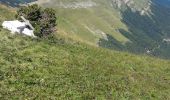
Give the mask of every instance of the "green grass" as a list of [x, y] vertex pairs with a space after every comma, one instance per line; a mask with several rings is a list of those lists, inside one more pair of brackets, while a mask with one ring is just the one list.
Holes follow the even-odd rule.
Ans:
[[[127, 38], [120, 33], [114, 30], [117, 29], [122, 28], [127, 30], [126, 26], [121, 22], [119, 13], [110, 6], [110, 1], [108, 0], [105, 1], [101, 0], [92, 0], [98, 4], [96, 5], [98, 6], [85, 9], [84, 8], [80, 9], [75, 9], [65, 8], [67, 9], [57, 7], [56, 4], [60, 3], [58, 2], [63, 2], [64, 4], [68, 4], [74, 1], [76, 0], [73, 0], [51, 0], [50, 3], [43, 5], [43, 6], [47, 7], [51, 7], [55, 9], [58, 17], [58, 30], [60, 31], [62, 31], [58, 33], [64, 34], [68, 37], [72, 38], [72, 39], [81, 41], [89, 44], [96, 45], [97, 45], [98, 42], [100, 38], [103, 38], [101, 34], [99, 33], [94, 32], [98, 30], [102, 31], [107, 34], [110, 34], [115, 37], [114, 38], [122, 43], [127, 43], [125, 42], [129, 41]], [[79, 2], [84, 1], [86, 0], [77, 0], [77, 2]], [[85, 27], [89, 27], [92, 31], [90, 31]]]
[[[106, 99], [111, 100], [149, 100], [170, 100], [170, 61], [153, 58], [147, 56], [141, 55], [138, 56], [124, 52], [112, 51], [104, 49], [91, 46], [71, 40], [58, 34], [52, 38], [42, 39], [34, 39], [27, 37], [15, 35], [10, 34], [9, 31], [3, 30], [5, 29], [0, 29], [0, 100], [35, 100], [50, 99], [54, 100], [58, 99], [79, 100], [93, 100], [91, 99], [104, 100]], [[3, 16], [6, 16], [7, 14], [11, 14], [10, 18], [12, 19], [13, 13], [5, 7], [6, 11]], [[7, 17], [2, 17], [4, 18], [0, 18], [1, 21], [8, 19]], [[3, 10], [0, 10], [1, 15]]]
[[[86, 27], [88, 27], [92, 30], [94, 31], [98, 30], [102, 31], [106, 34], [110, 34], [111, 35], [118, 41], [123, 44], [124, 44], [130, 41], [130, 39], [129, 39], [116, 30], [119, 29], [123, 29], [127, 31], [128, 31], [128, 29], [126, 25], [121, 21], [121, 14], [119, 14], [119, 10], [117, 9], [113, 9], [113, 8], [112, 4], [111, 6], [112, 0], [90, 0], [97, 4], [97, 6], [91, 7], [86, 9], [82, 8], [78, 9], [64, 8], [56, 6], [62, 2], [64, 5], [68, 5], [73, 3], [74, 2], [84, 2], [87, 0], [50, 0], [50, 2], [46, 4], [45, 4], [41, 6], [47, 7], [51, 7], [55, 9], [56, 9], [57, 12], [56, 12], [59, 17], [58, 23], [59, 22], [58, 26], [58, 30], [61, 31], [62, 35], [64, 32], [68, 38], [69, 37], [75, 40], [78, 40], [89, 44], [96, 45], [99, 41], [99, 39], [103, 38], [102, 35], [88, 30]], [[142, 9], [142, 7], [146, 6], [148, 1], [148, 0], [143, 1], [135, 0], [134, 1], [135, 5], [135, 9], [136, 8]]]
[[85, 99], [83, 100], [92, 99], [97, 99], [101, 100], [106, 99], [119, 99], [117, 100], [125, 99], [134, 100], [139, 99], [146, 100], [150, 99], [157, 100], [161, 99], [166, 100], [170, 99], [170, 87], [169, 83], [170, 77], [170, 61], [163, 60], [144, 56], [138, 56], [127, 53], [123, 53], [115, 51], [111, 51], [86, 45], [69, 40], [66, 41], [61, 38], [47, 39], [39, 40], [21, 36], [10, 35], [8, 31], [2, 30], [0, 33], [0, 76], [0, 99], [7, 99], [5, 100], [13, 99], [20, 100], [27, 99], [71, 99], [76, 100]]
[[15, 10], [11, 8], [7, 8], [6, 6], [0, 4], [0, 26], [4, 20], [9, 20], [14, 18], [13, 15], [14, 17]]

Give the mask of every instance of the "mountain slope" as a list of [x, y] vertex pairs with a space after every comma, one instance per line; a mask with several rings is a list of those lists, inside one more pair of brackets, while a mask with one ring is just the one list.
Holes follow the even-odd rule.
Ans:
[[169, 94], [170, 89], [169, 84], [169, 68], [170, 62], [143, 56], [137, 56], [126, 53], [115, 52], [87, 46], [82, 44], [78, 44], [66, 43], [60, 40], [54, 40], [58, 42], [50, 41], [38, 41], [27, 38], [16, 36], [10, 36], [6, 31], [3, 35], [1, 31], [2, 38], [0, 39], [2, 43], [1, 42], [0, 65], [1, 63], [0, 72], [0, 83], [1, 87], [0, 89], [1, 99], [56, 99], [88, 99], [135, 99], [170, 99]]
[[[170, 88], [169, 84], [170, 76], [169, 78], [170, 68], [169, 70], [170, 61], [153, 58], [145, 56], [139, 56], [127, 53], [108, 50], [87, 45], [70, 40], [66, 40], [58, 34], [56, 37], [51, 37], [44, 39], [34, 39], [27, 37], [15, 35], [10, 34], [9, 31], [5, 30], [0, 27], [0, 71], [0, 99], [7, 100], [12, 99], [75, 99], [79, 100], [96, 99], [128, 99], [132, 100], [141, 99], [150, 99], [159, 100], [161, 99], [166, 100], [170, 99]], [[0, 7], [0, 12], [1, 16], [5, 16], [9, 14], [12, 16], [14, 16], [10, 9]], [[1, 11], [6, 9], [6, 13], [2, 13]], [[0, 20], [4, 20], [4, 17], [0, 17]]]
[[58, 32], [65, 36], [73, 38], [75, 40], [81, 41], [89, 44], [108, 48], [132, 52], [137, 54], [142, 53], [148, 53], [148, 55], [156, 56], [166, 58], [170, 58], [170, 53], [168, 53], [170, 48], [169, 42], [163, 40], [168, 40], [170, 32], [169, 27], [170, 26], [169, 22], [170, 18], [169, 15], [170, 9], [164, 5], [165, 3], [160, 1], [154, 0], [87, 0], [89, 1], [83, 0], [74, 0], [70, 1], [66, 0], [50, 0], [50, 3], [46, 3], [42, 6], [56, 8], [57, 13], [59, 17], [58, 23]]
[[122, 43], [124, 43], [128, 41], [128, 39], [126, 38], [121, 34], [115, 30], [118, 27], [125, 27], [126, 29], [126, 26], [122, 24], [120, 18], [119, 20], [119, 16], [118, 12], [113, 10], [111, 5], [109, 1], [97, 0], [93, 1], [89, 0], [88, 1], [84, 0], [74, 0], [70, 1], [66, 0], [52, 0], [48, 3], [43, 5], [46, 7], [51, 7], [56, 8], [57, 14], [59, 17], [58, 27], [60, 32], [59, 33], [65, 34], [65, 35], [73, 38], [73, 39], [82, 41], [90, 44], [95, 45], [97, 44], [100, 38], [105, 38], [107, 34], [112, 34], [116, 39]]
[[14, 9], [7, 7], [1, 4], [0, 5], [0, 26], [1, 26], [3, 21], [5, 20], [14, 19], [13, 14], [14, 16], [15, 10]]
[[169, 29], [170, 23], [167, 22], [170, 20], [169, 13], [170, 15], [170, 9], [164, 6], [161, 6], [160, 3], [159, 3], [154, 0], [152, 0], [152, 1], [147, 14], [145, 15], [141, 15], [141, 12], [134, 12], [130, 9], [129, 8], [125, 11], [123, 12], [122, 17], [123, 15], [123, 20], [122, 20], [129, 28], [129, 32], [127, 31], [122, 30], [122, 34], [123, 34], [130, 39], [133, 43], [127, 44], [131, 47], [139, 47], [141, 51], [142, 50], [145, 51], [145, 49], [149, 50], [151, 55], [159, 56], [164, 57], [168, 57], [170, 56], [169, 53], [170, 46], [168, 41], [164, 41], [165, 39], [169, 39], [169, 35], [170, 33]]

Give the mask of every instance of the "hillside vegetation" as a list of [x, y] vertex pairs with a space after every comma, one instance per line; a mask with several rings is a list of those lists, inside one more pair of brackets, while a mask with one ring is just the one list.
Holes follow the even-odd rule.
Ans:
[[51, 7], [55, 9], [57, 13], [58, 19], [58, 29], [59, 33], [67, 37], [71, 37], [72, 39], [76, 40], [93, 45], [107, 48], [111, 49], [115, 49], [123, 51], [126, 51], [139, 54], [146, 54], [150, 50], [150, 55], [163, 58], [170, 58], [170, 52], [169, 54], [170, 47], [169, 42], [162, 41], [165, 39], [169, 39], [170, 29], [169, 31], [170, 23], [169, 25], [170, 16], [169, 12], [170, 8], [163, 5], [161, 5], [161, 1], [153, 0], [87, 0], [49, 0], [51, 1], [41, 6], [47, 7]]
[[[115, 99], [117, 100], [126, 99], [133, 100], [142, 99], [146, 100], [150, 99], [157, 100], [170, 100], [170, 61], [153, 58], [145, 56], [139, 56], [127, 53], [120, 52], [116, 51], [112, 51], [87, 45], [82, 43], [75, 42], [69, 39], [66, 39], [62, 36], [58, 35], [44, 39], [31, 39], [33, 38], [17, 35], [13, 35], [9, 33], [9, 31], [0, 28], [0, 69], [0, 99], [5, 100], [15, 100], [22, 99], [20, 100], [31, 99], [50, 99], [54, 100], [58, 99], [81, 100], [89, 100], [94, 99], [101, 100], [106, 99], [111, 100]], [[0, 10], [0, 15], [2, 15], [2, 10]], [[9, 13], [8, 9], [5, 14]], [[13, 15], [12, 13], [9, 14]]]
[[111, 2], [107, 0], [106, 1], [100, 0], [88, 0], [92, 2], [89, 2], [85, 0], [69, 0], [71, 1], [65, 0], [50, 0], [50, 2], [46, 4], [42, 5], [42, 6], [47, 7], [51, 7], [55, 9], [58, 17], [58, 32], [59, 30], [61, 34], [74, 39], [74, 40], [78, 40], [92, 45], [97, 45], [98, 42], [100, 38], [105, 38], [107, 34], [110, 34], [116, 38], [116, 40], [122, 43], [125, 43], [129, 40], [121, 34], [114, 29], [117, 29], [119, 27], [124, 27], [122, 28], [126, 29], [126, 26], [121, 22], [119, 13], [115, 10], [111, 8], [113, 7], [110, 5]]

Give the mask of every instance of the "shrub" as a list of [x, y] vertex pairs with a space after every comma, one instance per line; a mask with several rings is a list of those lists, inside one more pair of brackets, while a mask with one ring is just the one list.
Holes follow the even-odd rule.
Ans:
[[36, 4], [32, 5], [26, 7], [23, 7], [19, 8], [19, 10], [17, 12], [16, 18], [20, 20], [21, 20], [20, 16], [24, 16], [27, 20], [28, 19], [35, 29], [34, 32], [36, 36], [40, 37], [44, 37], [53, 33], [54, 31], [55, 33], [56, 27], [57, 24], [56, 23], [57, 18], [56, 17], [55, 10], [51, 8], [47, 8], [43, 9]]

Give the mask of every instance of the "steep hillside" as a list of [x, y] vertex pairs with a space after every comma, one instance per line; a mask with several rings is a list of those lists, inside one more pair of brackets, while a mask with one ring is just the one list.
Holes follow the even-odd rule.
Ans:
[[146, 2], [146, 7], [141, 10], [133, 11], [134, 8], [130, 6], [125, 9], [127, 10], [122, 11], [122, 22], [128, 26], [128, 31], [124, 30], [125, 29], [120, 29], [120, 32], [130, 40], [131, 40], [131, 43], [127, 43], [125, 48], [129, 49], [133, 49], [129, 51], [137, 52], [138, 53], [139, 51], [142, 52], [148, 51], [150, 55], [158, 56], [163, 57], [170, 57], [169, 52], [170, 48], [169, 41], [170, 29], [169, 31], [170, 22], [169, 24], [170, 18], [170, 9], [167, 7], [163, 5], [158, 1], [157, 0], [153, 0], [147, 3]]
[[64, 34], [67, 36], [71, 37], [76, 40], [79, 40], [85, 42], [89, 44], [96, 45], [101, 37], [102, 38], [106, 39], [107, 38], [107, 34], [112, 34], [119, 42], [124, 43], [128, 41], [128, 39], [118, 32], [115, 30], [119, 27], [124, 27], [122, 28], [126, 29], [126, 27], [121, 21], [119, 18], [120, 18], [120, 16], [117, 11], [113, 9], [110, 1], [96, 0], [74, 0], [70, 1], [66, 0], [52, 0], [48, 3], [44, 4], [45, 7], [51, 7], [56, 8], [57, 14], [59, 17], [58, 28], [59, 26], [59, 33]]
[[[76, 42], [68, 39], [63, 39], [63, 37], [58, 34], [57, 36], [51, 37], [44, 39], [34, 39], [27, 37], [15, 35], [10, 34], [9, 31], [5, 30], [0, 27], [0, 85], [0, 100], [10, 100], [19, 99], [23, 100], [46, 99], [53, 99], [51, 100], [61, 99], [86, 100], [97, 99], [101, 100], [106, 99], [124, 99], [135, 100], [139, 99], [170, 100], [170, 87], [169, 83], [170, 77], [170, 71], [169, 64], [170, 66], [170, 61], [163, 60], [149, 57], [145, 56], [137, 56], [132, 54], [108, 50], [91, 46], [81, 43]], [[14, 15], [12, 10], [0, 6], [0, 21], [4, 20], [9, 14], [12, 19]]]
[[14, 9], [7, 7], [1, 4], [0, 5], [0, 26], [1, 26], [3, 21], [6, 20], [10, 20], [14, 19], [14, 15], [15, 11]]
[[170, 80], [169, 74], [170, 72], [169, 68], [170, 62], [158, 59], [142, 56], [138, 56], [126, 53], [123, 53], [96, 48], [85, 45], [72, 42], [65, 42], [61, 39], [49, 40], [36, 40], [24, 37], [11, 35], [3, 29], [0, 33], [1, 37], [0, 38], [1, 43], [0, 46], [0, 89], [0, 99], [6, 100], [13, 99], [59, 99], [79, 99], [77, 100], [86, 99], [128, 99], [132, 100], [141, 99], [168, 100], [170, 92], [169, 80]]
[[[73, 38], [75, 40], [81, 41], [89, 44], [108, 48], [132, 52], [135, 53], [144, 53], [149, 55], [161, 57], [166, 58], [170, 58], [170, 53], [168, 53], [170, 48], [169, 42], [166, 40], [169, 40], [169, 36], [170, 32], [169, 28], [170, 24], [169, 22], [170, 18], [169, 16], [170, 8], [165, 6], [165, 2], [161, 2], [160, 0], [106, 0], [70, 0], [72, 1], [64, 0], [50, 0], [50, 2], [44, 4], [43, 6], [48, 7], [56, 8], [57, 13], [59, 17], [58, 24], [58, 30], [60, 34]], [[167, 4], [168, 0], [166, 3]]]

